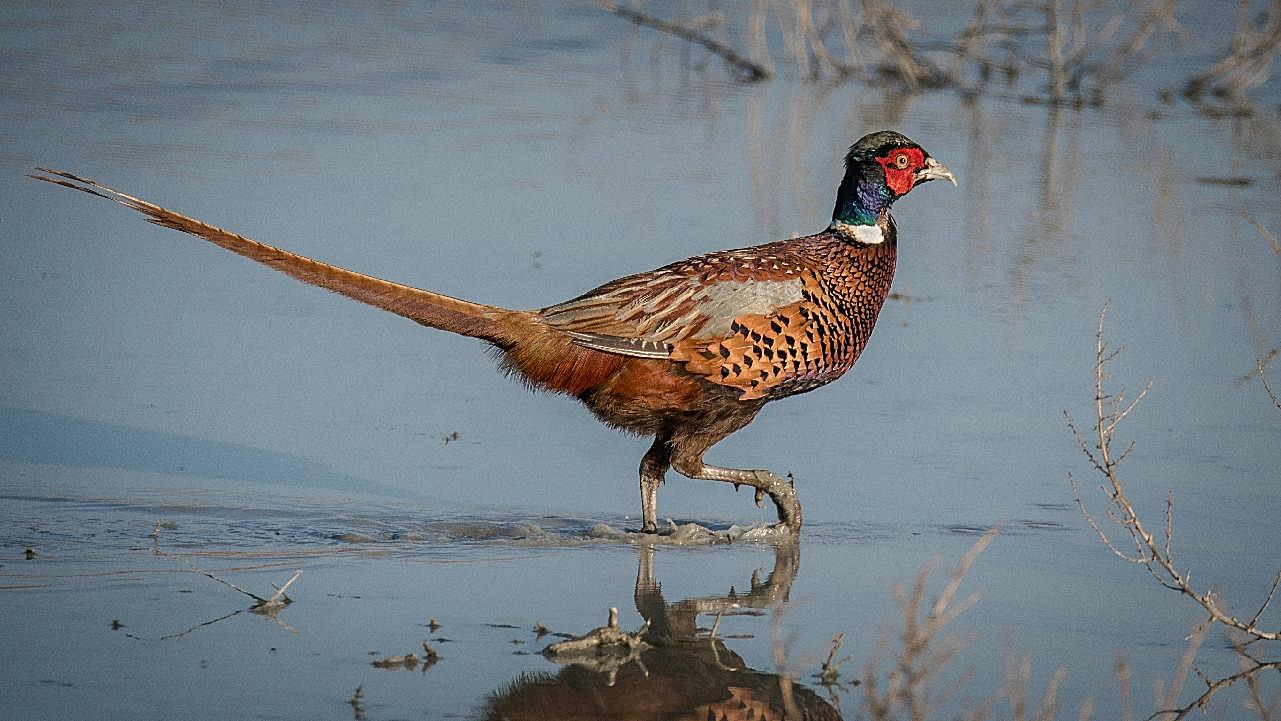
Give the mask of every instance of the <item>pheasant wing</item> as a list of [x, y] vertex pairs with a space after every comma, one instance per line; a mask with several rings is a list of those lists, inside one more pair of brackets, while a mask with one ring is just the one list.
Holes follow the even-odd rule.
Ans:
[[806, 293], [806, 283], [817, 282], [782, 243], [698, 257], [649, 272], [621, 278], [566, 302], [539, 311], [542, 321], [570, 336], [576, 344], [601, 351], [635, 357], [671, 359], [685, 364], [685, 369], [714, 383], [740, 390], [742, 400], [787, 395], [821, 384], [825, 366], [818, 317], [821, 312]]

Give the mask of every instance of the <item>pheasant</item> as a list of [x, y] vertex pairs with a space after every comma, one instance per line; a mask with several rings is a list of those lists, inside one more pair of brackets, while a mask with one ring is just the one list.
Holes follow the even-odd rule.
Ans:
[[40, 168], [30, 177], [105, 198], [145, 214], [150, 222], [189, 233], [291, 276], [432, 327], [481, 339], [496, 347], [501, 368], [532, 387], [577, 397], [602, 423], [654, 439], [639, 466], [643, 532], [657, 532], [656, 492], [670, 467], [687, 477], [752, 486], [758, 506], [767, 494], [775, 504], [781, 531], [798, 534], [803, 519], [793, 484], [770, 471], [729, 468], [704, 463], [703, 455], [711, 446], [750, 423], [768, 401], [813, 390], [845, 374], [864, 349], [889, 290], [895, 268], [897, 233], [889, 206], [920, 183], [942, 178], [957, 184], [953, 174], [905, 135], [883, 130], [866, 136], [849, 148], [830, 226], [818, 233], [752, 247], [705, 254], [612, 281], [564, 302], [534, 310], [512, 310], [463, 300], [347, 270], [255, 241], [67, 172]]

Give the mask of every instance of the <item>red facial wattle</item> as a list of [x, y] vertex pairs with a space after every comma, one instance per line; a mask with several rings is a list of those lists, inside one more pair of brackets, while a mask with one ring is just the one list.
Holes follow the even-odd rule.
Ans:
[[886, 155], [874, 158], [884, 169], [887, 187], [898, 197], [909, 192], [915, 183], [914, 174], [925, 165], [925, 154], [920, 148], [905, 147], [907, 148], [896, 148]]

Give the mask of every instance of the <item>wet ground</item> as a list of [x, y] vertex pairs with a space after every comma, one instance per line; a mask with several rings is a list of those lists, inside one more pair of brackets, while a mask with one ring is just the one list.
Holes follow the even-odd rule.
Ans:
[[[1120, 432], [1138, 445], [1120, 471], [1141, 513], [1159, 529], [1167, 490], [1173, 488], [1178, 561], [1248, 617], [1281, 567], [1281, 417], [1252, 370], [1281, 344], [1281, 259], [1248, 220], [1281, 231], [1277, 83], [1264, 86], [1255, 118], [1211, 118], [1156, 92], [1182, 65], [1158, 61], [1096, 110], [1055, 109], [1014, 92], [913, 94], [855, 83], [826, 86], [788, 78], [737, 84], [718, 62], [585, 3], [476, 11], [461, 3], [421, 9], [293, 11], [288, 5], [82, 10], [6, 5], [1, 25], [0, 228], [0, 690], [10, 718], [501, 718], [694, 714], [700, 719], [729, 701], [761, 710], [783, 704], [780, 675], [805, 686], [790, 697], [813, 714], [859, 715], [861, 687], [825, 688], [814, 679], [835, 635], [845, 633], [843, 678], [857, 677], [897, 618], [891, 588], [941, 558], [932, 588], [991, 525], [1003, 531], [972, 568], [961, 590], [983, 596], [951, 629], [973, 641], [944, 674], [971, 674], [944, 716], [1000, 690], [1010, 649], [1031, 655], [1034, 696], [1062, 666], [1061, 718], [1093, 697], [1097, 719], [1117, 716], [1117, 654], [1128, 659], [1140, 718], [1150, 713], [1153, 680], [1171, 678], [1199, 609], [1108, 553], [1072, 503], [1069, 472], [1101, 512], [1097, 482], [1063, 418], [1091, 419], [1095, 321], [1110, 299], [1106, 336], [1126, 350], [1111, 367], [1113, 387], [1154, 387]], [[827, 223], [846, 145], [880, 127], [902, 130], [958, 173], [960, 188], [926, 185], [896, 206], [901, 242], [896, 290], [862, 359], [840, 383], [769, 406], [754, 424], [711, 451], [709, 461], [793, 473], [807, 517], [798, 550], [757, 543], [638, 544], [636, 464], [649, 443], [607, 431], [569, 400], [532, 394], [496, 373], [479, 343], [428, 330], [294, 282], [97, 200], [22, 178], [36, 164], [73, 171], [238, 232], [363, 272], [507, 307], [546, 306], [616, 277], [701, 252], [815, 231]], [[745, 492], [673, 475], [659, 493], [659, 518], [725, 532], [773, 520]], [[654, 648], [599, 668], [557, 664], [536, 653], [550, 642], [603, 625], [612, 606], [628, 632], [649, 621]], [[1201, 31], [1181, 62], [1213, 62], [1233, 27], [1194, 3]], [[252, 599], [193, 570], [195, 566], [263, 598], [300, 568], [288, 606], [273, 616], [248, 612]], [[1197, 665], [1208, 673], [1237, 670], [1226, 639], [1212, 635]], [[424, 652], [425, 640], [438, 660], [386, 669], [371, 661]]]

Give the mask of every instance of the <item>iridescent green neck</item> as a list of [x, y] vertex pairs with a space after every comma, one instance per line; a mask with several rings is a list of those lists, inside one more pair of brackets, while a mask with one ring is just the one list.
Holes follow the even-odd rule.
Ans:
[[847, 225], [874, 225], [881, 211], [892, 203], [893, 197], [882, 180], [869, 173], [858, 172], [858, 168], [851, 168], [840, 185], [834, 210], [832, 220]]

